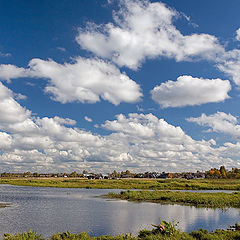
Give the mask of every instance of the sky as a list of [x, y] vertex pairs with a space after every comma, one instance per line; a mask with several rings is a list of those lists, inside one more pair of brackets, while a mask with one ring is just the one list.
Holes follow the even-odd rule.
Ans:
[[240, 32], [239, 1], [215, 0], [204, 2], [197, 0], [166, 0], [162, 1], [148, 0], [45, 0], [39, 1], [21, 0], [0, 1], [0, 172], [58, 172], [87, 171], [108, 173], [114, 170], [120, 171], [129, 170], [135, 172], [157, 171], [175, 172], [205, 170], [223, 165], [228, 169], [240, 166], [240, 107]]

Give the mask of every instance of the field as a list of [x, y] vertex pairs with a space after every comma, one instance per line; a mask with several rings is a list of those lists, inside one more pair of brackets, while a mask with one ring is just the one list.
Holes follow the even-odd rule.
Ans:
[[74, 188], [83, 188], [114, 189], [138, 189], [165, 190], [236, 190], [236, 191], [240, 190], [240, 179], [198, 179], [194, 180], [176, 179], [120, 179], [112, 180], [114, 179], [98, 180], [91, 180], [80, 178], [14, 178], [0, 178], [0, 184], [7, 184], [24, 186], [45, 187], [51, 187]]
[[226, 193], [219, 192], [215, 193], [207, 193], [191, 192], [169, 191], [132, 191], [128, 190], [126, 191], [122, 191], [118, 194], [119, 193], [111, 193], [111, 192], [103, 197], [115, 199], [120, 199], [132, 201], [145, 201], [158, 203], [167, 204], [167, 203], [172, 204], [176, 203], [177, 204], [190, 205], [199, 207], [216, 208], [224, 208], [231, 207], [240, 208], [240, 192]]

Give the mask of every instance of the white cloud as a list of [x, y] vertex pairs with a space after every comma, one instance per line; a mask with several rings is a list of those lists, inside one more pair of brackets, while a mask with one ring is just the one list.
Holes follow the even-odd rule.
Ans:
[[14, 93], [14, 98], [15, 96], [16, 100], [26, 100], [27, 98], [28, 97], [20, 93], [15, 94], [17, 93]]
[[188, 118], [187, 121], [192, 122], [194, 122], [202, 126], [206, 126], [210, 127], [210, 130], [216, 132], [225, 133], [223, 134], [228, 134], [236, 138], [239, 138], [240, 136], [240, 126], [238, 123], [238, 119], [234, 116], [229, 113], [230, 114], [227, 114], [223, 112], [218, 112], [214, 114], [208, 116], [203, 113], [200, 117], [195, 117], [197, 118], [191, 117], [193, 118]]
[[[0, 164], [3, 166], [14, 166], [25, 170], [35, 166], [39, 169], [42, 168], [49, 171], [48, 167], [51, 162], [52, 170], [56, 169], [61, 161], [76, 161], [80, 162], [89, 155], [88, 150], [101, 146], [101, 137], [93, 135], [92, 133], [82, 130], [76, 128], [66, 127], [63, 125], [73, 125], [77, 122], [68, 118], [64, 119], [59, 117], [49, 118], [36, 118], [31, 115], [31, 112], [25, 109], [14, 100], [12, 91], [8, 89], [1, 83], [0, 84], [0, 149], [0, 150], [4, 152], [0, 152]], [[67, 158], [63, 159], [62, 160], [63, 152], [68, 152]]]
[[53, 120], [60, 124], [69, 125], [76, 125], [76, 121], [72, 119], [67, 118], [63, 118], [56, 116], [52, 119], [55, 119]]
[[52, 99], [53, 99], [62, 103], [73, 102], [75, 101], [80, 102], [94, 103], [99, 102], [101, 98], [114, 104], [117, 105], [123, 102], [133, 103], [139, 101], [142, 95], [139, 85], [128, 77], [125, 73], [121, 73], [118, 68], [111, 64], [99, 59], [86, 59], [79, 56], [72, 64], [68, 63], [63, 64], [59, 64], [52, 60], [45, 61], [40, 59], [32, 59], [29, 64], [29, 68], [26, 69], [17, 67], [12, 65], [0, 65], [0, 79], [9, 80], [13, 78], [26, 77], [45, 78], [49, 80], [49, 82], [45, 89], [46, 92], [52, 94]]
[[58, 50], [64, 52], [66, 52], [66, 49], [62, 47], [57, 47]]
[[[74, 125], [75, 121], [71, 119], [58, 117], [50, 118], [46, 117], [42, 118], [32, 116], [31, 112], [24, 108], [13, 99], [14, 94], [1, 83], [0, 88], [1, 103], [0, 108], [0, 165], [2, 169], [16, 169], [19, 171], [31, 170], [38, 171], [70, 171], [78, 169], [88, 169], [98, 171], [108, 172], [114, 169], [122, 170], [127, 168], [135, 171], [154, 170], [161, 169], [162, 171], [171, 169], [174, 165], [174, 170], [197, 169], [207, 169], [213, 166], [217, 166], [223, 162], [223, 155], [226, 159], [227, 148], [232, 148], [234, 147], [226, 144], [220, 148], [212, 148], [216, 144], [214, 140], [204, 141], [195, 141], [180, 128], [167, 123], [164, 119], [160, 119], [151, 114], [141, 114], [133, 113], [126, 116], [122, 114], [118, 115], [116, 119], [112, 121], [105, 121], [102, 127], [111, 132], [107, 135], [102, 136], [74, 127], [68, 127], [64, 125]], [[236, 161], [228, 157], [225, 166], [233, 166]], [[233, 124], [237, 123], [235, 117], [226, 117]], [[3, 109], [7, 109], [7, 112], [3, 114]]]
[[121, 0], [119, 6], [119, 11], [113, 13], [113, 17], [114, 23], [110, 23], [103, 25], [96, 25], [90, 22], [85, 29], [80, 29], [76, 41], [80, 44], [82, 48], [90, 51], [100, 57], [110, 59], [120, 66], [126, 66], [133, 69], [137, 69], [146, 58], [155, 58], [162, 56], [176, 59], [176, 61], [189, 60], [195, 57], [214, 60], [218, 54], [224, 51], [223, 47], [219, 43], [216, 37], [208, 34], [201, 34], [183, 35], [173, 24], [173, 19], [177, 17], [178, 13], [164, 4], [159, 2], [150, 3], [150, 1], [144, 0]]
[[239, 41], [240, 41], [240, 28], [236, 30], [236, 40]]
[[[218, 164], [222, 159], [217, 149], [211, 147], [217, 143], [213, 140], [207, 141], [195, 141], [190, 136], [186, 135], [180, 127], [176, 127], [169, 124], [164, 119], [159, 119], [155, 116], [151, 114], [140, 114], [135, 113], [127, 115], [129, 116], [127, 117], [121, 114], [117, 116], [117, 119], [112, 121], [107, 121], [101, 126], [107, 129], [116, 132], [106, 137], [106, 138], [118, 143], [124, 143], [125, 149], [118, 145], [118, 148], [128, 152], [129, 160], [125, 160], [125, 164], [135, 164], [135, 167], [149, 168], [155, 170], [159, 168], [163, 169], [172, 168], [172, 166], [177, 166], [178, 170], [182, 166], [191, 168], [191, 166], [195, 166], [195, 168], [203, 168], [212, 165]], [[115, 161], [120, 161], [120, 158], [115, 157]]]
[[71, 171], [74, 169], [89, 169], [106, 172], [116, 169], [125, 169], [127, 168], [137, 170], [155, 170], [159, 168], [163, 170], [171, 169], [172, 166], [176, 166], [175, 169], [182, 169], [182, 166], [189, 168], [208, 167], [217, 165], [222, 158], [220, 153], [225, 155], [225, 150], [216, 150], [211, 147], [216, 143], [212, 140], [208, 141], [195, 141], [190, 136], [186, 135], [180, 127], [176, 127], [157, 117], [151, 114], [141, 114], [133, 113], [126, 116], [122, 114], [118, 115], [116, 120], [106, 122], [101, 126], [111, 132], [107, 135], [102, 136], [76, 128], [64, 126], [67, 125], [74, 125], [75, 121], [71, 119], [58, 117], [50, 118], [46, 117], [42, 118], [32, 116], [31, 112], [24, 108], [14, 100], [14, 94], [1, 83], [0, 88], [1, 103], [0, 108], [0, 164], [2, 168], [11, 169], [21, 171], [34, 169], [34, 171]]
[[217, 66], [219, 70], [225, 73], [232, 78], [236, 85], [240, 86], [240, 50], [236, 49], [234, 49], [234, 50], [226, 52], [216, 61], [218, 61]]
[[89, 122], [92, 122], [92, 119], [87, 116], [85, 116], [84, 119]]
[[161, 107], [165, 108], [170, 107], [178, 107], [199, 105], [212, 102], [218, 102], [223, 101], [228, 98], [229, 98], [228, 93], [231, 89], [230, 83], [228, 80], [214, 79], [210, 79], [194, 78], [191, 76], [179, 76], [175, 82], [170, 80], [165, 83], [163, 83], [159, 86], [154, 87], [154, 88], [151, 92], [153, 100], [158, 103]]
[[15, 101], [13, 97], [14, 97], [14, 94], [0, 82], [0, 127], [4, 129], [5, 129], [5, 126], [13, 126], [16, 124], [21, 123], [28, 119], [29, 115], [30, 117], [31, 112], [27, 110], [20, 106], [20, 104]]
[[0, 80], [3, 80], [10, 81], [10, 79], [25, 77], [27, 77], [29, 76], [29, 72], [26, 69], [17, 67], [13, 65], [7, 64], [8, 65], [1, 64], [0, 67]]
[[125, 74], [122, 74], [115, 66], [98, 59], [86, 59], [78, 57], [73, 64], [69, 64], [65, 63], [64, 65], [58, 64], [52, 60], [46, 61], [38, 59], [32, 59], [29, 65], [32, 71], [36, 76], [50, 79], [50, 83], [45, 89], [46, 92], [53, 94], [53, 99], [62, 103], [77, 101], [82, 102], [96, 103], [96, 102], [100, 101], [100, 97], [116, 105], [120, 104], [122, 102], [127, 102], [132, 103], [140, 100], [141, 94], [139, 86]]
[[0, 57], [10, 57], [12, 55], [9, 53], [2, 53], [0, 50]]
[[122, 114], [121, 114], [117, 116], [117, 120], [111, 121], [107, 121], [101, 126], [109, 130], [119, 132], [126, 133], [134, 136], [149, 137], [153, 137], [154, 133], [153, 129], [148, 126], [147, 124], [149, 119], [151, 119], [157, 121], [157, 118], [150, 114], [146, 116], [142, 114], [143, 115], [134, 114], [130, 114], [128, 119]]
[[0, 132], [0, 150], [3, 150], [10, 147], [12, 143], [12, 137], [8, 134], [4, 132]]

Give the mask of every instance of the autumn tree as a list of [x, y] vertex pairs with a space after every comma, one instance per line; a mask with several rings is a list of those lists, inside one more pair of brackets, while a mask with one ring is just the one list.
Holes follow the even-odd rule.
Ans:
[[221, 166], [220, 169], [221, 177], [223, 178], [227, 178], [227, 174], [226, 170], [224, 166]]

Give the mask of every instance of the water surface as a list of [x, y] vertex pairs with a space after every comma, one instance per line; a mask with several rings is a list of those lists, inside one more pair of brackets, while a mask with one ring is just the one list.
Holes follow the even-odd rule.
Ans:
[[0, 237], [6, 232], [11, 233], [22, 232], [29, 229], [35, 230], [44, 237], [48, 237], [57, 232], [63, 232], [69, 230], [74, 233], [85, 231], [93, 236], [110, 234], [113, 235], [121, 233], [130, 233], [137, 234], [138, 231], [145, 228], [152, 229], [151, 224], [158, 224], [160, 217], [162, 220], [179, 222], [178, 227], [187, 232], [202, 228], [213, 230], [217, 228], [227, 228], [228, 226], [240, 221], [240, 209], [236, 209], [230, 208], [224, 211], [220, 209], [213, 209], [197, 208], [188, 206], [172, 205], [163, 205], [155, 203], [138, 203], [121, 200], [109, 200], [95, 197], [108, 193], [110, 191], [118, 192], [121, 190], [95, 189], [57, 188], [44, 188], [6, 185], [0, 185], [0, 202], [5, 202], [13, 204], [10, 207], [0, 208]]

